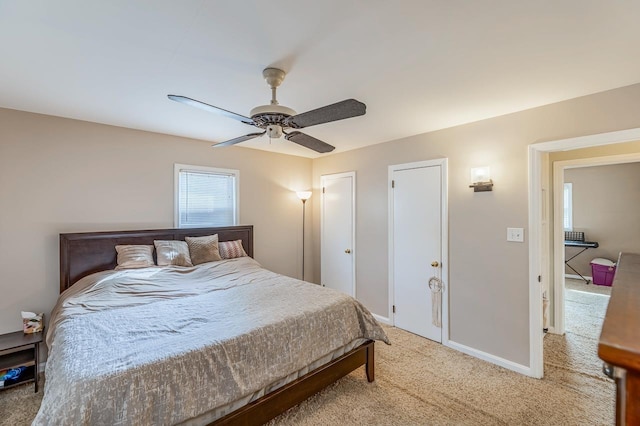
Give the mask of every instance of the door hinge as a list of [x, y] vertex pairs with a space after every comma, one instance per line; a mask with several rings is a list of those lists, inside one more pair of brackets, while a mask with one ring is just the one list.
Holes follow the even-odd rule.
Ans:
[[392, 188], [395, 188], [395, 180], [392, 180], [391, 185]]
[[541, 275], [538, 275], [538, 282], [541, 282]]
[[392, 305], [392, 312], [395, 313], [396, 313], [396, 309], [395, 305]]
[[322, 192], [324, 195], [325, 191], [325, 187], [322, 188]]

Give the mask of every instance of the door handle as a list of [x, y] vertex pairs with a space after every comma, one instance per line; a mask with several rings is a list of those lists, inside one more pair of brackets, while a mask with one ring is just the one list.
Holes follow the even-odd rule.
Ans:
[[440, 266], [439, 262], [437, 261], [433, 261], [431, 264], [432, 267], [436, 267], [436, 268]]
[[351, 250], [349, 249], [345, 249], [345, 253], [350, 254], [351, 252]]

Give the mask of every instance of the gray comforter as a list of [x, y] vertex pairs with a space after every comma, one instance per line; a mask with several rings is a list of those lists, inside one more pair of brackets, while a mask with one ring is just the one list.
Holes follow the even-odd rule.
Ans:
[[175, 424], [188, 421], [214, 409], [240, 401], [271, 385], [361, 338], [387, 341], [385, 334], [368, 311], [356, 300], [340, 293], [265, 270], [251, 258], [244, 258], [208, 263], [191, 268], [147, 268], [135, 270], [101, 272], [82, 279], [62, 295], [53, 311], [47, 337], [49, 352], [43, 401], [33, 425], [70, 424], [118, 425]]

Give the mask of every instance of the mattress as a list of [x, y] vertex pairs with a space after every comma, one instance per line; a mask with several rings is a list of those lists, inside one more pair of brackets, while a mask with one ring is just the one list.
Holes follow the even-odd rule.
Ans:
[[343, 353], [366, 339], [388, 341], [384, 332], [369, 312], [355, 299], [335, 291], [280, 275], [262, 268], [254, 259], [244, 257], [202, 264], [191, 268], [170, 267], [101, 272], [84, 278], [62, 294], [52, 314], [46, 341], [49, 349], [46, 373], [47, 377], [42, 404], [33, 424], [204, 424], [224, 415]]

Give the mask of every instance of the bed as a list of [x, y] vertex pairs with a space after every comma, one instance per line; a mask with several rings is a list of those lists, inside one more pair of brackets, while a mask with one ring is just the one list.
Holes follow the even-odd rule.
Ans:
[[[43, 403], [33, 424], [77, 424], [262, 424], [364, 364], [368, 382], [374, 381], [374, 340], [388, 341], [384, 332], [365, 308], [352, 298], [324, 288], [267, 271], [253, 260], [253, 226], [234, 227], [60, 234], [60, 299], [53, 311], [47, 335], [49, 354]], [[247, 257], [206, 263], [193, 267], [143, 268], [132, 271], [116, 271], [116, 244], [153, 244], [153, 240], [179, 240], [217, 234], [220, 241], [241, 241]]]

